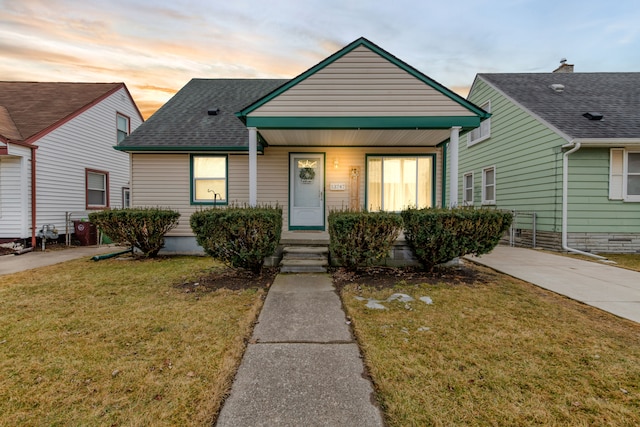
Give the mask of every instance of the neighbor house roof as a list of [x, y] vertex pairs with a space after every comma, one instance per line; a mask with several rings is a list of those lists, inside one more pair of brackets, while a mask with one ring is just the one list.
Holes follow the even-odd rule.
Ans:
[[121, 150], [177, 151], [182, 150], [226, 150], [230, 151], [246, 149], [248, 145], [248, 129], [235, 113], [250, 103], [268, 94], [289, 80], [275, 79], [192, 79], [151, 117], [134, 132], [122, 141], [117, 148]]
[[44, 134], [74, 117], [121, 88], [125, 87], [123, 83], [86, 83], [64, 82], [28, 82], [0, 81], [0, 139], [6, 141], [23, 142], [30, 143]]
[[[570, 139], [615, 139], [640, 137], [640, 73], [517, 73], [513, 74], [479, 74], [478, 78], [483, 80], [514, 101], [540, 118]], [[601, 120], [591, 120], [583, 115], [587, 113], [597, 113], [602, 115]]]

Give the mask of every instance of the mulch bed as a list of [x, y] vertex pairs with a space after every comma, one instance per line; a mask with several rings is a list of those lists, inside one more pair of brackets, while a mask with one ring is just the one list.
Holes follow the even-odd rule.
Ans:
[[356, 283], [380, 289], [389, 288], [399, 284], [407, 285], [427, 283], [432, 284], [445, 283], [449, 285], [476, 285], [488, 283], [494, 277], [491, 272], [482, 270], [472, 264], [453, 267], [445, 267], [435, 268], [431, 273], [416, 267], [393, 268], [389, 267], [372, 267], [359, 269], [356, 273], [342, 268], [337, 268], [332, 271], [333, 282], [338, 290], [348, 284]]
[[220, 289], [239, 290], [244, 290], [254, 288], [259, 288], [266, 289], [272, 284], [275, 277], [278, 272], [278, 268], [263, 268], [262, 275], [256, 275], [247, 270], [227, 267], [228, 268], [214, 270], [206, 275], [199, 277], [197, 281], [183, 283], [176, 286], [187, 292], [203, 291], [208, 292]]

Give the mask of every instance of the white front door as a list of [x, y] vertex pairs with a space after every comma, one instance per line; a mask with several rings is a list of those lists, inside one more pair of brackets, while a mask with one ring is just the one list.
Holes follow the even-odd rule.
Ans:
[[324, 153], [290, 153], [290, 172], [289, 223], [290, 229], [324, 230], [325, 221], [324, 208]]

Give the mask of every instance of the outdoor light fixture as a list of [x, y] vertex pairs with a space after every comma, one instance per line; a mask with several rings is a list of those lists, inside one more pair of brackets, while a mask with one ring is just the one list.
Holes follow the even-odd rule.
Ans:
[[339, 163], [338, 158], [334, 158], [333, 163], [335, 169], [337, 169], [339, 167]]

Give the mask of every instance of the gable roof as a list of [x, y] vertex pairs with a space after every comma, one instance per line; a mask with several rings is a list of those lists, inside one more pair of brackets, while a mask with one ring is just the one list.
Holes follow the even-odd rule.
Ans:
[[[403, 71], [412, 76], [422, 83], [438, 92], [458, 106], [459, 105], [481, 119], [490, 118], [490, 114], [486, 112], [479, 107], [422, 73], [416, 69], [378, 46], [365, 38], [361, 37], [296, 77], [290, 80], [275, 90], [261, 98], [254, 101], [240, 110], [237, 114], [240, 117], [246, 122], [251, 120], [248, 116], [268, 103], [296, 86], [302, 83], [356, 50], [363, 47], [373, 52]], [[258, 119], [261, 124], [264, 125], [264, 120]], [[305, 126], [304, 122], [300, 126]]]
[[[162, 151], [167, 150], [199, 150], [203, 151], [218, 150], [232, 151], [237, 150], [246, 150], [248, 143], [248, 129], [234, 113], [250, 102], [262, 97], [285, 83], [288, 80], [272, 79], [192, 79], [152, 116], [119, 144], [116, 148], [123, 151], [136, 150]], [[210, 109], [219, 109], [215, 116], [207, 114]]]
[[[478, 78], [486, 82], [516, 103], [541, 119], [569, 140], [578, 139], [607, 139], [640, 138], [640, 73], [515, 73], [513, 74], [479, 74]], [[590, 120], [582, 115], [591, 112], [603, 114], [602, 120]], [[555, 91], [550, 85], [562, 85], [562, 91]]]
[[123, 83], [86, 83], [64, 82], [28, 82], [0, 81], [0, 138], [6, 141], [24, 142], [29, 143], [84, 111], [121, 88], [125, 87]]

